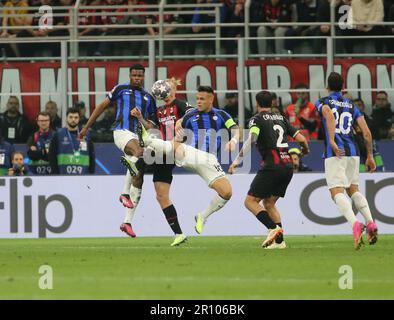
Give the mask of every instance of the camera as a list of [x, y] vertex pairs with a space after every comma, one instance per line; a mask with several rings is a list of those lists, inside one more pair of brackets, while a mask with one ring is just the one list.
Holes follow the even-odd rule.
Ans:
[[24, 174], [25, 169], [23, 165], [22, 166], [18, 164], [14, 164], [13, 166], [14, 176], [19, 176]]

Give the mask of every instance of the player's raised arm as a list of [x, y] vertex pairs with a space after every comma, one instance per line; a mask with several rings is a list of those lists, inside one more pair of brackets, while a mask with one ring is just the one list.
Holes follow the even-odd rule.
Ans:
[[372, 135], [365, 120], [364, 116], [361, 116], [357, 118], [357, 124], [360, 128], [362, 132], [365, 144], [367, 151], [367, 158], [365, 163], [367, 171], [372, 172], [376, 170], [376, 164], [374, 160], [373, 154]]
[[83, 127], [79, 134], [79, 138], [81, 141], [85, 137], [88, 130], [95, 122], [97, 118], [101, 115], [111, 102], [109, 98], [107, 96], [104, 101], [97, 106], [96, 107], [94, 110], [85, 126]]
[[329, 142], [336, 156], [339, 157], [343, 156], [345, 154], [344, 150], [339, 149], [339, 148], [335, 141], [335, 134], [336, 122], [332, 111], [328, 105], [324, 105], [322, 108], [322, 112], [323, 116], [326, 120], [326, 123], [329, 136]]
[[253, 145], [257, 142], [260, 131], [260, 129], [256, 126], [252, 126], [250, 130], [249, 138], [245, 141], [243, 146], [239, 153], [229, 168], [228, 171], [229, 174], [233, 174], [238, 166], [243, 160], [244, 156], [248, 154], [250, 152], [252, 145]]

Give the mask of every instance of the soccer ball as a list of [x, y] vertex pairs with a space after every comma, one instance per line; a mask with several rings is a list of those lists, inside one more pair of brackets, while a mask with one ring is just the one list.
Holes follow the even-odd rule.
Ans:
[[159, 100], [163, 100], [169, 97], [171, 93], [171, 87], [169, 83], [164, 80], [157, 80], [153, 85], [151, 91], [154, 98]]

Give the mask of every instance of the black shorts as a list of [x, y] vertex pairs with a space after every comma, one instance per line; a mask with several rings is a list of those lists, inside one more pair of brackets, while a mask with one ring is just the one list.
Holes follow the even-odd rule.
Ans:
[[268, 170], [260, 169], [252, 182], [248, 194], [248, 195], [263, 199], [268, 198], [272, 196], [284, 197], [288, 186], [292, 178], [293, 174], [293, 168], [282, 168], [284, 169]]
[[152, 173], [153, 175], [153, 182], [162, 182], [166, 183], [171, 184], [173, 179], [173, 170], [175, 166], [174, 164], [157, 164], [153, 163], [155, 164], [145, 166], [144, 171], [144, 173]]

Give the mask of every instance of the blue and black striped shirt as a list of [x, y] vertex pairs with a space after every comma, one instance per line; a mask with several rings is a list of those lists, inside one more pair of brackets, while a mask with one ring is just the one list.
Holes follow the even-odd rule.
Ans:
[[136, 88], [131, 86], [129, 82], [115, 86], [107, 96], [111, 102], [116, 102], [117, 106], [117, 112], [114, 130], [129, 130], [135, 134], [138, 126], [138, 120], [130, 115], [131, 110], [136, 107], [140, 110], [144, 118], [157, 124], [156, 109], [156, 104], [154, 98], [142, 88]]
[[323, 157], [325, 158], [336, 157], [329, 142], [329, 136], [326, 121], [322, 113], [322, 109], [324, 105], [328, 105], [332, 111], [336, 122], [335, 135], [335, 141], [339, 148], [345, 151], [345, 156], [359, 156], [359, 152], [352, 128], [358, 117], [363, 116], [359, 109], [355, 106], [351, 100], [342, 97], [341, 92], [334, 92], [328, 96], [318, 100], [315, 105], [322, 119], [322, 122], [325, 135], [325, 151]]
[[195, 108], [194, 108], [183, 117], [182, 126], [185, 129], [190, 129], [193, 133], [193, 138], [191, 146], [207, 152], [216, 153], [220, 150], [222, 137], [221, 137], [220, 129], [225, 129], [229, 130], [237, 125], [230, 115], [223, 110], [214, 108], [209, 112], [202, 112]]

